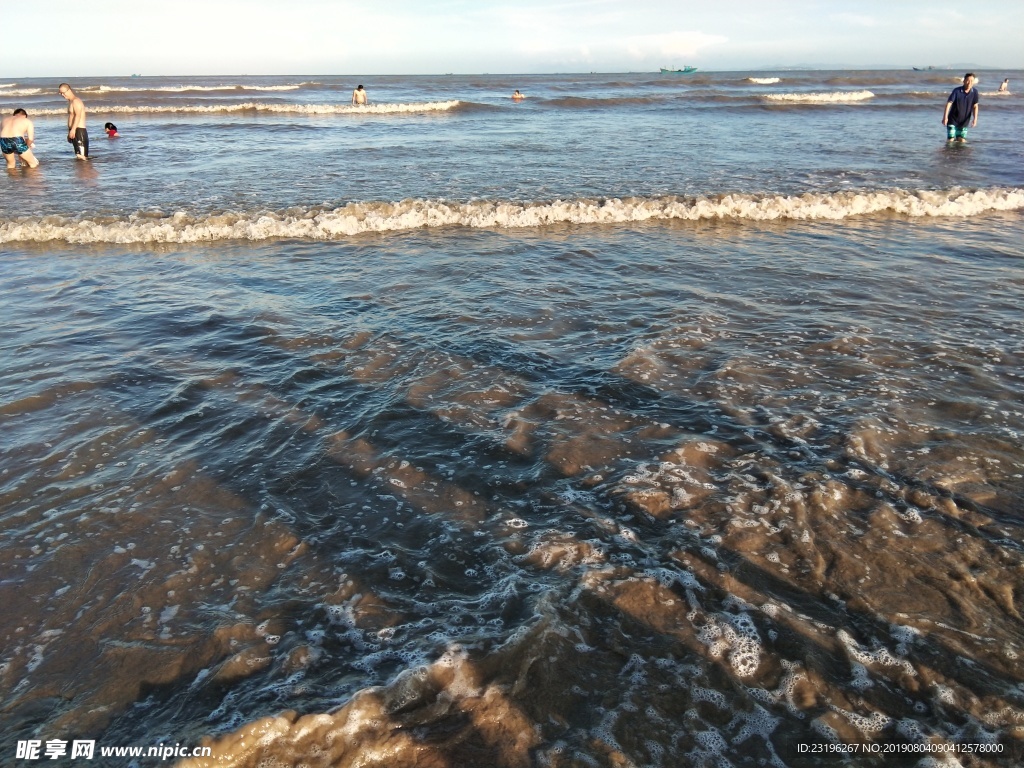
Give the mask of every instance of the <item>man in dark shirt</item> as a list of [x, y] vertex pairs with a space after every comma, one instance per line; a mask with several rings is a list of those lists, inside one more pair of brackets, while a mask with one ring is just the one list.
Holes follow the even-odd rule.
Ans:
[[974, 86], [974, 73], [968, 73], [964, 76], [963, 84], [952, 91], [947, 101], [942, 122], [946, 126], [948, 140], [966, 141], [969, 122], [972, 128], [977, 126], [979, 96], [977, 90]]

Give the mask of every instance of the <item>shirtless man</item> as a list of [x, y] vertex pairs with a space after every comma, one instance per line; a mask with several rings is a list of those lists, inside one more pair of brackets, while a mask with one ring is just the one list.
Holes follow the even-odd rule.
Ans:
[[75, 95], [70, 85], [63, 82], [59, 87], [58, 92], [69, 102], [68, 109], [68, 142], [73, 145], [76, 155], [76, 159], [84, 160], [88, 158], [89, 152], [89, 143], [87, 131], [85, 126], [86, 110], [83, 101]]
[[367, 95], [362, 84], [361, 84], [353, 91], [351, 103], [355, 105], [367, 105]]
[[14, 169], [16, 165], [16, 158], [20, 158], [23, 165], [33, 168], [38, 167], [38, 161], [32, 153], [31, 148], [34, 144], [34, 127], [25, 110], [19, 108], [14, 111], [13, 115], [3, 118], [0, 122], [0, 150], [3, 154], [8, 169]]

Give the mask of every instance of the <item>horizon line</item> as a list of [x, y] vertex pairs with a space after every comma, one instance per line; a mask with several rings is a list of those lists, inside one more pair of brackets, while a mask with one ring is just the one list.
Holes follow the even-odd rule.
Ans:
[[[0, 74], [0, 80], [79, 78], [113, 77], [126, 78], [149, 78], [186, 77], [193, 78], [216, 77], [445, 77], [483, 76], [488, 77], [531, 77], [557, 75], [600, 75], [661, 74], [658, 70], [649, 69], [611, 70], [562, 70], [539, 72], [444, 72], [420, 73], [396, 72], [364, 73], [265, 73], [253, 74], [237, 72], [194, 74], [171, 73], [167, 74], [152, 74], [130, 73], [126, 74], [48, 75], [17, 76]], [[921, 67], [909, 65], [826, 66], [808, 65], [785, 65], [744, 68], [725, 68], [719, 69], [698, 67], [694, 72], [713, 73], [797, 71], [934, 71], [958, 71], [965, 68], [983, 71], [1024, 71], [1024, 68], [974, 64], [955, 64]]]

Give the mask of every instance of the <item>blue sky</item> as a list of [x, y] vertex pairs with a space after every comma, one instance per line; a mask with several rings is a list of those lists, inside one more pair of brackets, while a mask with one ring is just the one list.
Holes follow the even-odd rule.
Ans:
[[439, 0], [380, 0], [373, 2], [338, 0], [96, 0], [50, 0], [16, 4], [15, 25], [7, 24], [0, 54], [0, 78], [36, 76], [254, 74], [526, 73], [541, 72], [638, 71], [690, 64], [705, 69], [746, 69], [781, 66], [913, 66], [969, 64], [1010, 69], [1024, 68], [1024, 3], [1019, 0], [952, 2], [941, 0], [835, 1], [787, 0], [633, 0]]

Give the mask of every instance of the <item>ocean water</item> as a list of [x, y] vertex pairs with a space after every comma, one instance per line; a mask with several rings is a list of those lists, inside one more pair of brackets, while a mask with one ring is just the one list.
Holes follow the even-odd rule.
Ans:
[[[179, 766], [495, 766], [609, 766], [1013, 765], [1024, 761], [1024, 98], [1021, 72], [981, 72], [981, 118], [966, 144], [946, 144], [940, 110], [963, 73], [939, 71], [787, 72], [490, 76], [87, 78], [71, 82], [88, 106], [92, 159], [77, 163], [66, 140], [57, 81], [0, 79], [0, 112], [23, 106], [35, 121], [38, 169], [4, 173], [0, 189], [0, 764], [15, 764], [19, 740], [95, 740], [98, 765], [159, 765], [174, 761], [99, 756], [100, 746], [211, 745], [213, 757], [179, 760]], [[347, 104], [360, 81], [372, 100], [366, 109]], [[122, 135], [107, 140], [100, 127], [110, 119]], [[1006, 76], [1012, 93], [992, 94]]]

